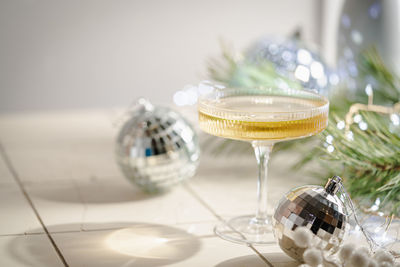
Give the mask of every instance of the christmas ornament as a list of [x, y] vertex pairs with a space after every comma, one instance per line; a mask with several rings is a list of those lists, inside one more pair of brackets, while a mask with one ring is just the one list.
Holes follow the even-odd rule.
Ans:
[[135, 108], [129, 114], [129, 118], [122, 127], [119, 133], [116, 144], [116, 153], [117, 161], [124, 174], [129, 180], [138, 185], [146, 191], [153, 192], [164, 190], [181, 181], [194, 175], [196, 169], [198, 165], [199, 155], [200, 154], [197, 135], [194, 130], [190, 125], [180, 114], [166, 107], [153, 106], [150, 102], [140, 98]]
[[[329, 179], [325, 187], [315, 186], [304, 186], [296, 188], [287, 193], [280, 201], [276, 209], [272, 219], [274, 235], [282, 250], [287, 254], [293, 258], [302, 261], [305, 247], [296, 245], [294, 240], [296, 228], [304, 226], [311, 230], [323, 250], [327, 251], [336, 252], [349, 229], [347, 211], [346, 207], [336, 194], [339, 189], [340, 180], [334, 178]], [[311, 252], [310, 258], [313, 257]]]
[[[304, 88], [315, 91], [321, 94], [327, 95], [330, 85], [336, 85], [338, 82], [338, 76], [330, 70], [320, 57], [315, 53], [306, 48], [297, 38], [287, 39], [275, 39], [265, 38], [260, 40], [250, 47], [245, 55], [246, 59], [258, 64], [268, 61], [273, 64], [278, 74], [301, 83]], [[285, 88], [285, 83], [281, 85]]]
[[395, 258], [393, 254], [386, 250], [380, 249], [374, 252], [366, 247], [356, 245], [351, 243], [347, 243], [339, 247], [339, 251], [337, 253], [331, 254], [324, 250], [321, 246], [321, 242], [313, 242], [316, 236], [308, 228], [303, 226], [304, 227], [297, 227], [294, 233], [294, 241], [296, 245], [305, 249], [303, 256], [304, 264], [298, 265], [302, 267], [319, 266], [352, 267], [359, 267], [363, 266], [368, 267], [387, 266], [392, 267], [398, 267], [400, 264], [395, 262]]
[[398, 33], [400, 30], [400, 25], [397, 21], [399, 16], [398, 1], [368, 0], [347, 0], [344, 3], [339, 20], [339, 25], [337, 51], [338, 58], [337, 62], [339, 78], [346, 83], [346, 87], [350, 90], [362, 89], [367, 82], [372, 83], [377, 86], [376, 82], [370, 76], [370, 81], [363, 81], [358, 78], [360, 71], [356, 63], [360, 53], [365, 49], [372, 46], [376, 47], [382, 56], [386, 64], [388, 64], [395, 70], [397, 74], [400, 74], [400, 39]]

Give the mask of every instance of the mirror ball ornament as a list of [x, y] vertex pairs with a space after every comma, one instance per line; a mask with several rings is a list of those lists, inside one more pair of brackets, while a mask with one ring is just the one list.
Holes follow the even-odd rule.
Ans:
[[183, 180], [193, 176], [197, 168], [200, 152], [197, 134], [189, 123], [178, 113], [168, 108], [164, 107], [154, 106], [146, 100], [140, 99], [136, 107], [129, 114], [130, 118], [125, 122], [121, 129], [117, 138], [116, 147], [116, 155], [117, 161], [125, 176], [132, 182], [148, 192], [155, 192], [162, 191]]
[[303, 254], [306, 248], [298, 247], [294, 241], [294, 230], [298, 227], [304, 226], [310, 229], [314, 235], [314, 241], [320, 246], [322, 250], [334, 253], [338, 250], [340, 245], [347, 234], [350, 227], [348, 223], [348, 213], [346, 207], [336, 194], [338, 190], [339, 186], [338, 182], [330, 178], [325, 187], [308, 185], [292, 189], [281, 199], [274, 213], [272, 221], [274, 236], [282, 250], [291, 257], [299, 261], [303, 261]]
[[[283, 39], [264, 38], [258, 41], [251, 46], [250, 47], [245, 55], [245, 58], [255, 63], [261, 63], [268, 61], [272, 63], [277, 73], [294, 81], [298, 82], [305, 88], [324, 95], [328, 95], [330, 86], [338, 84], [338, 78], [336, 74], [331, 71], [320, 57], [319, 55], [306, 48], [297, 38]], [[282, 87], [286, 87], [283, 83]]]

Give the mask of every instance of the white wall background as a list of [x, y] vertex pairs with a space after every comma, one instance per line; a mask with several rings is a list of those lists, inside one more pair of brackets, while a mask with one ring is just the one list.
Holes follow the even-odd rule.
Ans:
[[336, 65], [337, 55], [337, 39], [339, 27], [340, 14], [345, 0], [334, 0], [336, 1], [328, 0], [322, 0], [321, 7], [321, 29], [320, 38], [321, 52], [325, 59], [327, 64], [334, 66]]
[[171, 102], [173, 93], [187, 84], [196, 84], [205, 77], [205, 63], [208, 58], [219, 54], [219, 38], [229, 41], [239, 50], [244, 48], [254, 40], [264, 34], [287, 35], [300, 26], [306, 40], [319, 41], [317, 20], [319, 9], [318, 0], [242, 0], [238, 1], [230, 0], [148, 0], [144, 1], [134, 0], [0, 0], [0, 112], [46, 109], [58, 109], [125, 106], [139, 96], [147, 97], [156, 103]]

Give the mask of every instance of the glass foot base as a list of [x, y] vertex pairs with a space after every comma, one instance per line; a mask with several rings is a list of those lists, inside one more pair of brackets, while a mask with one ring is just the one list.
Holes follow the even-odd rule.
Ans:
[[244, 216], [236, 217], [230, 220], [215, 226], [214, 230], [215, 234], [224, 239], [232, 242], [249, 245], [260, 245], [275, 244], [274, 238], [270, 222], [271, 222], [270, 217], [265, 221], [256, 221], [253, 214], [248, 216]]

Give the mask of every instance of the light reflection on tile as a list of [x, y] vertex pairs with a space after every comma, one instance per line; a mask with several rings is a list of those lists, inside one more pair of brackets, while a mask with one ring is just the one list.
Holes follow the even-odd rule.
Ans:
[[126, 181], [122, 176], [114, 179], [106, 178], [98, 178], [47, 182], [45, 186], [40, 183], [28, 183], [26, 187], [45, 224], [50, 225], [64, 225], [63, 230], [59, 227], [57, 231], [78, 231], [82, 229], [88, 230], [99, 229], [95, 227], [104, 223], [119, 221], [128, 223], [133, 222], [160, 223], [172, 225], [216, 221], [215, 217], [192, 196], [180, 186], [175, 187], [172, 191], [159, 195], [148, 195]]
[[[54, 237], [62, 252], [71, 266], [92, 266], [94, 262], [99, 266], [121, 266], [125, 264], [127, 266], [171, 266], [175, 267], [182, 266], [217, 266], [219, 264], [235, 257], [246, 256], [251, 256], [251, 263], [258, 263], [253, 266], [265, 266], [263, 262], [250, 248], [225, 241], [215, 237], [209, 238], [198, 238], [187, 234], [178, 229], [168, 226], [155, 226], [137, 225], [139, 226], [113, 231], [98, 231], [79, 233], [72, 233], [54, 234]], [[142, 241], [137, 243], [138, 238]]]

